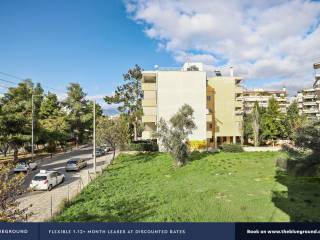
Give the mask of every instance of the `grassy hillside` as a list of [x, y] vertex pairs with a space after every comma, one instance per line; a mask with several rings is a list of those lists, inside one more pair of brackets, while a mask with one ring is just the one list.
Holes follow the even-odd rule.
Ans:
[[62, 211], [61, 215], [57, 217], [54, 221], [265, 221], [320, 221], [320, 214], [319, 179], [292, 178], [275, 171], [275, 159], [285, 154], [280, 152], [259, 152], [245, 153], [194, 154], [187, 166], [180, 168], [175, 168], [169, 155], [158, 153], [133, 155], [120, 155], [110, 167], [102, 175], [85, 188], [81, 194]]

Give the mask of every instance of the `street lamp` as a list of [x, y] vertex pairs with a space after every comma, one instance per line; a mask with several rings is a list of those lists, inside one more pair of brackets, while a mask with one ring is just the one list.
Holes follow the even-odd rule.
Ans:
[[93, 161], [94, 173], [96, 173], [96, 102], [94, 99], [93, 104]]
[[[93, 168], [95, 174], [96, 172], [96, 102], [94, 99], [93, 104]], [[90, 130], [86, 129], [83, 131], [90, 132]]]

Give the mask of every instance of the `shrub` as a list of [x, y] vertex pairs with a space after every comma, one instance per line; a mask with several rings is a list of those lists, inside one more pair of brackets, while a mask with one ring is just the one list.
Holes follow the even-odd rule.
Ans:
[[234, 152], [232, 153], [242, 152], [244, 151], [241, 145], [235, 144], [230, 144], [224, 143], [221, 147], [222, 151], [227, 152]]
[[300, 147], [301, 148], [305, 148], [313, 150], [314, 153], [319, 154], [320, 152], [320, 121], [316, 121], [314, 122], [310, 122], [298, 129], [297, 129], [295, 142], [296, 146]]
[[207, 145], [205, 140], [190, 140], [188, 143], [189, 147], [191, 151], [196, 150], [201, 150], [206, 149]]
[[156, 142], [151, 140], [146, 140], [148, 141], [136, 141], [131, 143], [127, 145], [126, 145], [124, 149], [130, 151], [142, 151], [155, 152], [159, 150], [158, 146]]

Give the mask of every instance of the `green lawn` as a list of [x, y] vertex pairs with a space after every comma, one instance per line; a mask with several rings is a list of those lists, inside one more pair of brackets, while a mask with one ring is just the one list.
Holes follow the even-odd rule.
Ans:
[[175, 168], [169, 155], [159, 153], [132, 155], [120, 155], [110, 167], [98, 178], [88, 186], [84, 190], [76, 199], [65, 207], [62, 212], [54, 221], [191, 221], [261, 221], [265, 222], [274, 221], [320, 221], [320, 181], [316, 178], [299, 178], [289, 177], [282, 173], [277, 173], [275, 167], [275, 159], [286, 154], [280, 152], [194, 154], [188, 164], [181, 168]]

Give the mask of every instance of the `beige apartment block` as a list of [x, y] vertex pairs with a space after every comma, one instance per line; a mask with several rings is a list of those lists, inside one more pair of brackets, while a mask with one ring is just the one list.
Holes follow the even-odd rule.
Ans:
[[215, 77], [207, 78], [207, 72], [203, 71], [203, 67], [201, 63], [187, 63], [181, 68], [158, 68], [152, 71], [144, 71], [142, 79], [142, 89], [144, 94], [144, 98], [142, 102], [143, 110], [142, 122], [145, 126], [141, 139], [150, 139], [154, 138], [154, 134], [157, 130], [157, 122], [162, 118], [167, 121], [174, 115], [183, 104], [188, 104], [194, 109], [194, 120], [197, 127], [189, 137], [190, 140], [205, 140], [208, 147], [214, 147], [225, 142], [234, 143], [241, 141], [242, 131], [242, 116], [243, 110], [241, 78], [232, 76], [228, 77], [224, 77], [217, 73]]
[[206, 97], [206, 72], [202, 71], [202, 65], [197, 63], [193, 65], [198, 66], [196, 71], [193, 69], [189, 69], [189, 66], [185, 64], [183, 68], [169, 68], [157, 69], [154, 71], [144, 71], [142, 79], [142, 89], [144, 94], [144, 98], [142, 102], [143, 112], [142, 122], [145, 124], [145, 128], [142, 134], [142, 139], [149, 139], [153, 138], [153, 134], [157, 129], [156, 127], [157, 123], [161, 118], [167, 121], [177, 112], [182, 105], [187, 104], [193, 108], [194, 112], [194, 120], [197, 127], [189, 137], [190, 140], [207, 140], [207, 134], [206, 124], [207, 120]]
[[315, 81], [312, 88], [304, 89], [298, 92], [297, 97], [296, 95], [296, 100], [298, 103], [299, 112], [307, 117], [307, 119], [320, 119], [320, 73], [319, 71], [320, 67], [320, 63], [316, 63], [312, 66], [314, 67], [315, 75]]
[[285, 113], [287, 108], [289, 105], [288, 95], [286, 89], [284, 88], [281, 90], [268, 90], [260, 89], [246, 90], [243, 92], [244, 110], [245, 113], [251, 113], [255, 103], [257, 101], [260, 107], [265, 107], [265, 109], [268, 105], [269, 101], [272, 97], [278, 102], [281, 113]]
[[214, 121], [212, 125], [212, 134], [214, 142], [214, 146], [218, 146], [226, 142], [229, 143], [239, 143], [241, 142], [243, 126], [243, 89], [241, 85], [242, 78], [238, 77], [228, 76], [230, 77], [222, 76], [217, 76], [213, 77], [208, 77], [208, 88], [213, 89], [213, 95], [209, 96], [208, 94], [208, 99], [213, 98], [213, 106], [210, 107], [213, 109], [213, 116]]

